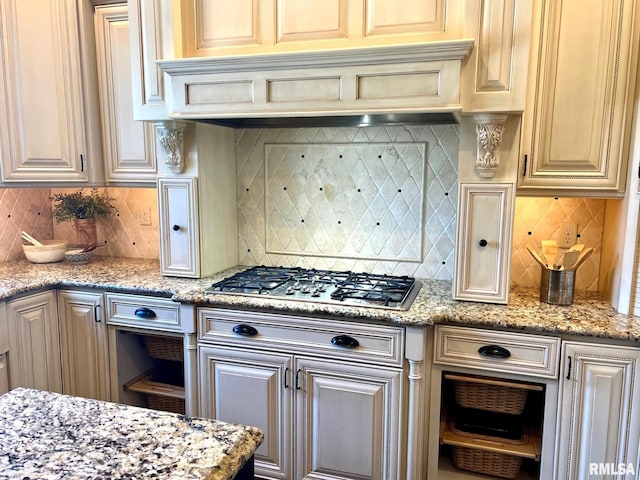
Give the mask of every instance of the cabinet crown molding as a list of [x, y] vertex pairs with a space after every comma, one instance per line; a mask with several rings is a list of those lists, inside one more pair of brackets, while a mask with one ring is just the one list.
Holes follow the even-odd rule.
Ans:
[[471, 38], [462, 40], [433, 42], [416, 45], [386, 46], [322, 51], [252, 55], [173, 59], [169, 60], [155, 60], [159, 67], [169, 75], [190, 74], [223, 73], [291, 69], [294, 64], [296, 68], [314, 68], [390, 64], [431, 61], [462, 60], [469, 54], [475, 43]]

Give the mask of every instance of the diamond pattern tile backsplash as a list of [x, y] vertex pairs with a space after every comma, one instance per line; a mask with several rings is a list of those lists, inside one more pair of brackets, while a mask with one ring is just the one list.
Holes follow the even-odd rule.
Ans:
[[261, 264], [311, 267], [342, 270], [346, 269], [452, 280], [453, 270], [457, 188], [458, 127], [450, 125], [401, 126], [346, 128], [262, 129], [237, 130], [236, 135], [238, 182], [240, 263], [247, 265]]
[[580, 236], [577, 241], [595, 249], [593, 254], [576, 272], [576, 289], [597, 291], [604, 224], [606, 200], [600, 199], [561, 198], [539, 198], [517, 197], [516, 201], [511, 268], [511, 284], [519, 286], [539, 287], [540, 283], [541, 268], [533, 259], [525, 247], [530, 244], [540, 247], [542, 240], [559, 240], [561, 225], [568, 222], [577, 224], [577, 231]]

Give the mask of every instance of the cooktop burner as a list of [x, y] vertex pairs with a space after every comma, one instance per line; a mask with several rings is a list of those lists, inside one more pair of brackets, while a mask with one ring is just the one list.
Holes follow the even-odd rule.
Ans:
[[420, 287], [420, 283], [413, 278], [405, 276], [396, 276], [360, 273], [298, 268], [257, 266], [235, 274], [220, 281], [204, 291], [208, 294], [225, 294], [259, 296], [271, 298], [285, 298], [326, 303], [339, 303], [347, 305], [397, 309], [405, 310], [410, 307]]

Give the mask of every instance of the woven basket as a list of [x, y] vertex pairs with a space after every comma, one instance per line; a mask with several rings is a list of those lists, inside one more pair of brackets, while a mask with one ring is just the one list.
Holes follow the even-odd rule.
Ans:
[[171, 360], [178, 361], [183, 361], [184, 356], [182, 339], [169, 337], [148, 336], [144, 336], [144, 341], [148, 352], [151, 357], [155, 359]]
[[177, 398], [151, 394], [146, 394], [147, 403], [149, 408], [156, 410], [165, 411], [185, 415], [185, 400]]
[[460, 469], [502, 478], [513, 479], [517, 477], [520, 471], [523, 459], [520, 457], [494, 452], [484, 451], [472, 448], [457, 446], [452, 447], [452, 459], [454, 466]]
[[510, 414], [515, 415], [520, 415], [524, 409], [527, 398], [528, 391], [525, 389], [481, 383], [460, 381], [456, 381], [454, 389], [456, 402], [462, 407]]

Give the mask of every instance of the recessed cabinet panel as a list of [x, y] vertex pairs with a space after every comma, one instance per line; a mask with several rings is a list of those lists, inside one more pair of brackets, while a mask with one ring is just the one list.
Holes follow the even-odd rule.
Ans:
[[130, 40], [128, 18], [126, 5], [105, 7], [97, 7], [95, 17], [101, 99], [102, 124], [107, 180], [114, 182], [120, 181], [155, 182], [156, 168], [156, 158], [154, 148], [154, 129], [152, 124], [133, 120], [131, 76]]
[[[566, 342], [564, 346], [564, 364], [561, 376], [557, 456], [557, 478], [576, 480], [592, 478], [590, 465], [613, 466], [617, 469], [637, 468], [640, 419], [638, 413], [640, 372], [639, 368], [640, 350], [636, 348], [626, 348], [608, 345], [597, 345]], [[614, 478], [632, 478], [623, 474]]]
[[511, 226], [514, 197], [512, 184], [460, 184], [459, 201], [456, 264], [454, 287], [454, 298], [462, 300], [478, 300], [496, 303], [506, 303], [508, 296], [509, 268], [511, 245]]
[[394, 34], [441, 32], [446, 30], [447, 10], [447, 0], [365, 0], [365, 36], [387, 35]]
[[630, 119], [632, 113], [639, 31], [633, 2], [619, 0], [604, 2], [597, 0], [539, 0], [537, 6], [540, 17], [540, 37], [531, 59], [528, 100], [529, 107], [526, 111], [523, 140], [523, 154], [519, 188], [532, 192], [545, 188], [575, 190], [591, 190], [615, 195], [624, 190]]
[[326, 0], [319, 2], [312, 0], [276, 0], [277, 10], [277, 42], [313, 40], [339, 38], [348, 38], [348, 0]]
[[185, 178], [158, 178], [158, 187], [160, 219], [159, 218], [161, 272], [165, 275], [172, 275], [188, 277], [195, 277], [199, 276], [198, 228], [197, 179], [190, 177]]

